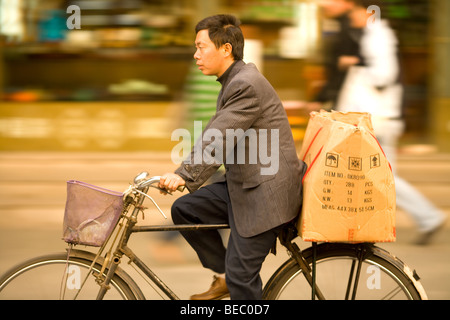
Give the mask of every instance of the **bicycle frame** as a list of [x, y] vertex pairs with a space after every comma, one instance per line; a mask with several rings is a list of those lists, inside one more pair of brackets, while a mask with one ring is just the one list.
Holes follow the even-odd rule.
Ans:
[[[96, 299], [102, 299], [106, 293], [110, 282], [118, 266], [123, 255], [127, 256], [130, 260], [133, 263], [154, 283], [172, 300], [179, 300], [179, 297], [152, 271], [131, 249], [127, 244], [130, 237], [133, 233], [144, 232], [167, 231], [174, 231], [223, 229], [229, 228], [228, 224], [207, 224], [197, 225], [145, 226], [136, 226], [138, 214], [145, 209], [142, 205], [149, 187], [147, 186], [133, 199], [128, 195], [125, 201], [123, 216], [127, 221], [124, 230], [120, 236], [119, 243], [116, 248], [111, 259], [105, 259], [105, 263], [108, 270], [106, 276], [100, 284], [100, 289]], [[134, 210], [130, 216], [125, 215], [131, 205], [134, 205]]]
[[[223, 229], [229, 228], [229, 224], [222, 224], [172, 225], [168, 226], [164, 225], [158, 226], [136, 226], [139, 213], [145, 209], [142, 205], [146, 197], [149, 197], [158, 209], [160, 210], [156, 203], [147, 194], [150, 184], [159, 181], [156, 176], [152, 180], [148, 180], [142, 184], [141, 190], [136, 193], [135, 197], [127, 195], [124, 202], [124, 208], [122, 217], [127, 220], [124, 230], [120, 236], [119, 242], [110, 260], [107, 255], [103, 269], [107, 267], [108, 271], [104, 279], [96, 279], [100, 286], [97, 299], [102, 299], [109, 288], [110, 281], [114, 275], [123, 255], [127, 256], [130, 260], [130, 263], [134, 263], [166, 296], [172, 300], [179, 300], [178, 296], [129, 248], [127, 244], [130, 237], [133, 233], [163, 231], [195, 231], [200, 230]], [[287, 248], [290, 253], [303, 269], [309, 271], [303, 273], [306, 279], [312, 288], [312, 294], [313, 300], [316, 296], [320, 299], [325, 299], [315, 282], [315, 264], [313, 264], [313, 268], [311, 269], [304, 258], [298, 246], [292, 241], [296, 236], [294, 228], [287, 228], [280, 237], [280, 241], [283, 246]], [[127, 216], [128, 211], [131, 206], [135, 206], [130, 216]]]

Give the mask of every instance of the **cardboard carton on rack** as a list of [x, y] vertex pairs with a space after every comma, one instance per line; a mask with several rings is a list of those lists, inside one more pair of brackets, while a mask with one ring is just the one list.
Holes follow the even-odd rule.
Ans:
[[308, 165], [308, 169], [303, 179], [304, 188], [302, 212], [297, 226], [302, 239], [306, 241], [347, 242], [388, 242], [395, 241], [395, 213], [396, 207], [394, 178], [390, 165], [383, 152], [375, 136], [371, 122], [370, 114], [366, 113], [346, 112], [331, 112], [321, 111], [312, 113], [306, 131], [300, 157]]

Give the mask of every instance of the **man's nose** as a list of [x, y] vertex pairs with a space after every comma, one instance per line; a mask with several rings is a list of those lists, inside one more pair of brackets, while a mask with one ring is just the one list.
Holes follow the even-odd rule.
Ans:
[[195, 60], [199, 60], [200, 59], [199, 50], [197, 49], [194, 54], [194, 56], [193, 56]]

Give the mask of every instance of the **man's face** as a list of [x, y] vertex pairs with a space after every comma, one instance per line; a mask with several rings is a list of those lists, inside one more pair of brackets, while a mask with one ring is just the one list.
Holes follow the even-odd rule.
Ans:
[[214, 75], [219, 77], [225, 72], [228, 67], [227, 63], [226, 63], [230, 53], [226, 51], [228, 51], [225, 45], [219, 48], [216, 48], [213, 42], [210, 40], [208, 30], [200, 30], [197, 34], [196, 38], [195, 43], [197, 49], [194, 55], [194, 60], [195, 58], [197, 64], [204, 75]]

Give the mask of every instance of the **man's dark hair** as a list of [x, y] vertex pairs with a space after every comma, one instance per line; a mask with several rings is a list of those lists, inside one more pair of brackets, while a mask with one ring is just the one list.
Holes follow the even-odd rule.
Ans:
[[196, 33], [202, 30], [208, 30], [210, 40], [212, 41], [217, 49], [228, 42], [232, 47], [232, 53], [234, 60], [242, 60], [243, 58], [244, 38], [240, 27], [240, 21], [235, 16], [231, 15], [220, 14], [208, 17], [202, 20], [197, 24], [195, 29]]

